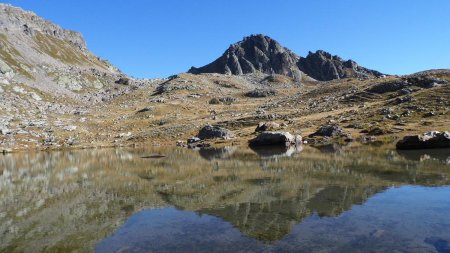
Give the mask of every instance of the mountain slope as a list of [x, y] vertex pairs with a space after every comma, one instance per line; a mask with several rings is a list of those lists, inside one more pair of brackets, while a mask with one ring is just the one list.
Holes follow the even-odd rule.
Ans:
[[238, 75], [261, 72], [267, 74], [279, 74], [289, 76], [300, 81], [302, 78], [303, 74], [296, 65], [299, 58], [297, 55], [288, 49], [282, 46], [276, 41], [267, 36], [259, 34], [250, 36], [237, 43], [230, 46], [223, 55], [213, 62], [203, 67], [198, 68], [192, 67], [189, 71], [189, 73], [197, 74], [202, 73], [216, 73]]
[[45, 20], [33, 13], [5, 4], [0, 4], [0, 80], [5, 83], [12, 81], [22, 83], [45, 92], [70, 95], [99, 89], [112, 83], [121, 75], [120, 71], [107, 62], [97, 57], [87, 49], [85, 41], [80, 33], [66, 30], [50, 22]]

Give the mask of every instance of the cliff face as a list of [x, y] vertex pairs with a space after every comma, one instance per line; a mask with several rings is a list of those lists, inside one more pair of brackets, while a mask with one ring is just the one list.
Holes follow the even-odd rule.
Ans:
[[81, 33], [64, 29], [59, 26], [48, 21], [38, 16], [34, 12], [25, 11], [19, 8], [8, 5], [0, 4], [0, 29], [9, 32], [23, 32], [30, 35], [35, 35], [35, 31], [38, 31], [46, 35], [51, 36], [70, 43], [79, 48], [85, 50], [86, 48], [86, 44], [81, 34]]
[[378, 77], [382, 75], [382, 73], [359, 66], [357, 63], [351, 60], [344, 60], [338, 56], [334, 56], [327, 52], [320, 50], [314, 53], [310, 52], [307, 57], [300, 57], [298, 64], [299, 69], [314, 79], [322, 81], [326, 81], [336, 79], [348, 78], [353, 77], [366, 79], [367, 78], [371, 78]]
[[267, 36], [261, 35], [252, 35], [237, 43], [230, 46], [223, 55], [213, 62], [203, 67], [198, 68], [192, 67], [189, 71], [189, 73], [197, 74], [202, 73], [215, 73], [239, 75], [253, 73], [278, 74], [289, 76], [297, 80], [301, 80], [303, 74], [296, 65], [299, 58], [297, 55], [288, 49], [282, 46], [276, 41]]

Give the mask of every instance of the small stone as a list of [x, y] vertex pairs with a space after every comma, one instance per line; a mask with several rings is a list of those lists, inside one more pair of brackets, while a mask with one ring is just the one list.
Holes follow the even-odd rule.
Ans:
[[77, 126], [71, 125], [67, 125], [69, 126], [65, 126], [63, 129], [66, 131], [67, 131], [71, 132], [76, 130], [77, 128]]

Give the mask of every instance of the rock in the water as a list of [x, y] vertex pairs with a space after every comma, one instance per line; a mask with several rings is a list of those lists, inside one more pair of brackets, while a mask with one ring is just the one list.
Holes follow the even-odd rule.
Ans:
[[278, 123], [269, 121], [271, 122], [260, 122], [256, 128], [255, 131], [256, 132], [272, 131], [277, 130], [281, 127], [280, 126]]
[[246, 93], [245, 96], [250, 97], [257, 98], [268, 97], [276, 95], [278, 93], [274, 90], [266, 89], [256, 89]]
[[234, 137], [234, 134], [229, 130], [221, 127], [215, 126], [207, 125], [200, 130], [197, 137], [201, 139], [201, 140], [210, 139], [221, 138], [225, 139], [229, 139]]
[[252, 146], [263, 146], [276, 145], [283, 146], [298, 145], [302, 143], [302, 137], [298, 135], [296, 136], [293, 135], [288, 132], [265, 132], [261, 133], [255, 138], [249, 141], [249, 145]]
[[331, 125], [324, 125], [319, 128], [316, 132], [310, 135], [310, 137], [320, 136], [329, 137], [347, 137], [350, 135], [347, 133], [340, 127], [337, 125], [333, 124]]
[[450, 148], [450, 132], [445, 131], [445, 132], [432, 131], [422, 134], [423, 135], [406, 136], [396, 144], [397, 149], [421, 149], [442, 148]]

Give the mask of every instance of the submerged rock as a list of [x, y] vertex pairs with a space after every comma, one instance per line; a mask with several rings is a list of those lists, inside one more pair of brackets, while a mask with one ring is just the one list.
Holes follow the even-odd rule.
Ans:
[[397, 149], [421, 149], [442, 148], [450, 148], [450, 132], [445, 131], [445, 132], [432, 131], [422, 134], [423, 135], [406, 136], [396, 144]]
[[298, 145], [302, 143], [302, 137], [298, 135], [296, 136], [293, 135], [288, 132], [264, 132], [262, 133], [261, 133], [255, 138], [249, 141], [249, 145], [254, 147], [255, 146], [261, 146], [276, 145], [283, 146]]
[[221, 138], [225, 139], [229, 139], [234, 137], [234, 135], [230, 130], [217, 126], [215, 126], [207, 125], [200, 130], [197, 136], [199, 138], [202, 140], [209, 139]]

